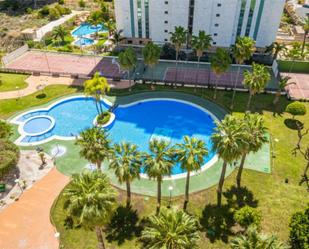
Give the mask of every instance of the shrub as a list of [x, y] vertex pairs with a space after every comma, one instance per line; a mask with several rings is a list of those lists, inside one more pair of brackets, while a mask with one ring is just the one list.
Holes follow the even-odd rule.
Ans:
[[306, 106], [303, 104], [297, 101], [295, 102], [294, 102], [290, 104], [286, 107], [286, 112], [292, 115], [294, 120], [295, 116], [302, 116], [306, 114]]
[[84, 0], [81, 0], [77, 3], [80, 5], [78, 6], [82, 8], [86, 7], [86, 4]]
[[100, 125], [104, 125], [105, 124], [110, 120], [111, 114], [110, 112], [103, 112], [103, 113], [99, 115], [97, 119], [97, 123]]
[[50, 9], [48, 6], [44, 6], [39, 12], [39, 13], [41, 16], [45, 16], [49, 15]]
[[252, 225], [258, 228], [260, 227], [261, 219], [261, 213], [256, 209], [249, 206], [246, 206], [240, 209], [235, 212], [234, 217], [235, 220], [238, 224], [246, 229], [250, 226]]
[[2, 178], [11, 168], [15, 167], [19, 159], [19, 149], [15, 144], [10, 141], [6, 139], [0, 139], [0, 178]]
[[65, 1], [63, 0], [58, 0], [58, 2], [60, 5], [64, 5]]
[[3, 121], [0, 120], [0, 139], [8, 139], [12, 134], [12, 129], [11, 124], [10, 126], [7, 122]]
[[28, 9], [27, 7], [25, 11], [27, 14], [31, 14], [33, 12], [32, 8], [28, 7]]
[[289, 239], [290, 237], [290, 243], [292, 247], [292, 249], [309, 249], [309, 205], [308, 203], [306, 210], [303, 212], [296, 212], [292, 217], [289, 224], [290, 232]]
[[58, 10], [57, 8], [50, 8], [49, 11], [49, 19], [51, 20], [55, 20], [59, 19], [61, 15]]

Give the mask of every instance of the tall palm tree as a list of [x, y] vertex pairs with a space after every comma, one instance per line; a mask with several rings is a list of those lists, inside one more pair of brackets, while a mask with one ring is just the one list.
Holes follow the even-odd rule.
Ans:
[[178, 66], [179, 54], [183, 45], [186, 43], [187, 39], [187, 30], [184, 28], [180, 26], [175, 26], [175, 30], [174, 32], [170, 32], [171, 37], [170, 38], [170, 42], [174, 45], [176, 52], [176, 68], [175, 83], [177, 80], [178, 70]]
[[211, 138], [213, 145], [214, 150], [216, 151], [219, 157], [223, 160], [223, 164], [219, 184], [217, 190], [217, 204], [220, 208], [222, 201], [222, 190], [224, 182], [227, 165], [232, 163], [237, 160], [241, 157], [241, 144], [240, 144], [243, 134], [243, 126], [236, 117], [231, 115], [227, 115], [221, 122], [217, 122], [217, 126]]
[[273, 235], [270, 236], [268, 235], [259, 234], [259, 233], [256, 227], [249, 227], [245, 235], [240, 235], [231, 240], [231, 241], [230, 245], [232, 249], [285, 249], [289, 248], [279, 241], [277, 237]]
[[275, 97], [273, 103], [275, 106], [278, 102], [279, 103], [280, 98], [281, 94], [282, 90], [283, 92], [287, 86], [292, 85], [297, 83], [293, 82], [289, 82], [291, 78], [292, 77], [286, 76], [284, 76], [284, 77], [280, 79], [277, 91], [275, 95]]
[[64, 189], [64, 196], [66, 201], [64, 206], [68, 216], [72, 218], [75, 224], [91, 230], [95, 229], [98, 241], [98, 249], [105, 249], [104, 236], [102, 228], [108, 221], [116, 201], [116, 193], [110, 184], [109, 180], [106, 175], [99, 171], [90, 172], [86, 171], [78, 175], [73, 175], [70, 184]]
[[203, 55], [204, 51], [208, 49], [211, 45], [212, 37], [210, 34], [206, 34], [206, 32], [204, 31], [199, 31], [199, 32], [198, 36], [192, 36], [191, 45], [195, 52], [198, 59], [198, 71], [196, 75], [196, 85], [198, 82], [199, 71], [200, 65], [200, 60]]
[[230, 108], [233, 109], [234, 107], [235, 98], [236, 94], [236, 89], [240, 73], [240, 64], [244, 64], [244, 61], [249, 60], [252, 56], [256, 49], [255, 45], [255, 41], [252, 38], [244, 36], [245, 37], [237, 37], [236, 42], [233, 48], [232, 47], [233, 58], [234, 56], [236, 62], [239, 66], [238, 65], [238, 70], [236, 78], [234, 85], [233, 94], [232, 100]]
[[259, 93], [264, 90], [267, 84], [271, 78], [270, 72], [268, 70], [264, 65], [260, 64], [253, 63], [252, 66], [252, 72], [251, 72], [247, 70], [244, 72], [244, 79], [243, 83], [245, 87], [249, 89], [249, 99], [247, 105], [247, 110], [249, 110], [251, 102], [252, 97], [256, 94]]
[[193, 137], [191, 139], [189, 136], [185, 136], [183, 140], [183, 143], [179, 144], [176, 145], [174, 149], [175, 155], [177, 159], [176, 160], [181, 163], [180, 164], [182, 169], [187, 171], [186, 183], [185, 190], [185, 199], [183, 209], [185, 210], [187, 209], [187, 205], [189, 201], [189, 192], [190, 178], [190, 174], [192, 171], [196, 171], [200, 170], [204, 162], [204, 157], [208, 155], [208, 152], [204, 141]]
[[158, 217], [154, 215], [149, 217], [149, 224], [142, 232], [142, 240], [144, 244], [143, 248], [148, 249], [192, 249], [197, 248], [197, 243], [200, 237], [198, 231], [198, 222], [196, 218], [188, 214], [181, 210], [169, 209], [163, 208]]
[[161, 48], [157, 45], [152, 42], [149, 42], [142, 50], [143, 59], [145, 64], [149, 66], [152, 70], [152, 81], [154, 78], [154, 71], [153, 67], [158, 64], [161, 52]]
[[217, 48], [215, 55], [211, 58], [211, 68], [213, 72], [214, 72], [216, 76], [215, 85], [215, 89], [213, 98], [216, 99], [217, 95], [217, 89], [218, 81], [221, 76], [221, 74], [225, 73], [228, 69], [231, 63], [231, 59], [228, 51], [222, 48]]
[[309, 33], [309, 16], [307, 13], [307, 15], [303, 20], [302, 24], [304, 31], [304, 36], [302, 46], [301, 52], [302, 56], [304, 55], [304, 51], [306, 42], [306, 39]]
[[122, 68], [128, 72], [128, 75], [130, 87], [131, 90], [131, 72], [135, 67], [137, 63], [137, 57], [135, 52], [133, 48], [129, 47], [124, 51], [119, 54], [119, 63]]
[[264, 124], [263, 116], [259, 114], [251, 114], [247, 112], [244, 117], [243, 121], [243, 126], [244, 132], [241, 140], [242, 156], [240, 165], [238, 170], [237, 179], [237, 185], [239, 189], [241, 186], [241, 178], [244, 165], [247, 155], [252, 152], [256, 153], [260, 150], [264, 143], [266, 143], [268, 140], [266, 136], [266, 130], [267, 130]]
[[103, 129], [99, 127], [94, 127], [85, 130], [80, 133], [79, 137], [76, 138], [76, 140], [75, 144], [80, 146], [80, 156], [84, 158], [93, 164], [95, 164], [98, 170], [102, 170], [101, 169], [102, 162], [110, 158], [111, 156], [111, 150], [110, 141], [108, 137], [108, 133]]
[[122, 143], [114, 145], [114, 152], [112, 156], [112, 161], [109, 166], [111, 170], [113, 169], [118, 180], [121, 184], [126, 182], [127, 196], [127, 206], [129, 207], [131, 203], [131, 182], [135, 179], [139, 179], [140, 175], [141, 163], [141, 153], [138, 151], [137, 146], [129, 143], [122, 142]]
[[63, 44], [65, 41], [65, 36], [68, 35], [68, 31], [64, 26], [60, 25], [56, 27], [55, 27], [52, 32], [52, 37], [57, 40], [59, 37], [61, 41]]
[[167, 142], [163, 140], [158, 140], [154, 139], [150, 141], [149, 147], [150, 153], [145, 156], [143, 163], [145, 172], [150, 179], [155, 179], [157, 182], [157, 206], [156, 211], [157, 215], [160, 211], [161, 203], [161, 187], [162, 181], [164, 176], [168, 176], [171, 175], [171, 170], [174, 163], [172, 159], [172, 152]]
[[96, 72], [92, 79], [84, 81], [84, 92], [86, 96], [91, 96], [94, 98], [98, 114], [102, 114], [103, 112], [103, 110], [101, 102], [101, 98], [104, 98], [107, 92], [109, 92], [110, 88], [110, 84], [109, 86], [107, 79], [105, 77], [101, 77], [98, 72]]
[[105, 26], [108, 31], [108, 34], [110, 38], [114, 33], [116, 30], [116, 24], [114, 20], [113, 19], [109, 19], [108, 21], [104, 23]]
[[274, 42], [268, 47], [267, 46], [266, 52], [271, 52], [273, 56], [273, 60], [276, 60], [277, 59], [280, 52], [283, 52], [287, 50], [287, 48], [285, 44], [284, 43]]
[[109, 39], [116, 47], [117, 49], [118, 47], [120, 42], [124, 40], [125, 39], [122, 35], [123, 31], [121, 28], [121, 30], [117, 30], [117, 28], [112, 34], [112, 35]]

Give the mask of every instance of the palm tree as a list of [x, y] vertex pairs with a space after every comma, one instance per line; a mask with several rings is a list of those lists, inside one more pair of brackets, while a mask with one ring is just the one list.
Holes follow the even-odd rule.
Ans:
[[307, 13], [307, 15], [303, 20], [302, 27], [303, 25], [304, 32], [304, 36], [302, 46], [301, 52], [302, 56], [304, 55], [304, 51], [306, 42], [306, 37], [308, 36], [309, 32], [309, 16]]
[[153, 67], [158, 63], [160, 56], [161, 52], [161, 48], [157, 45], [152, 42], [149, 42], [142, 50], [142, 52], [144, 63], [152, 68], [152, 81], [154, 78], [154, 72]]
[[187, 38], [187, 30], [184, 28], [180, 26], [175, 26], [175, 30], [174, 32], [170, 32], [171, 37], [170, 38], [170, 42], [174, 45], [176, 52], [176, 69], [175, 82], [177, 81], [178, 67], [179, 54], [182, 47], [186, 42]]
[[252, 72], [249, 72], [247, 69], [244, 73], [244, 79], [243, 83], [245, 87], [249, 89], [249, 99], [247, 105], [247, 110], [249, 110], [252, 97], [256, 94], [259, 93], [264, 90], [267, 84], [271, 78], [270, 72], [268, 70], [264, 65], [253, 63], [252, 66]]
[[116, 50], [118, 47], [120, 42], [124, 40], [125, 39], [122, 35], [123, 31], [121, 28], [121, 30], [117, 30], [117, 28], [112, 34], [112, 36], [108, 39], [116, 46]]
[[276, 93], [273, 103], [275, 106], [278, 102], [279, 103], [280, 98], [282, 90], [283, 92], [287, 86], [292, 85], [297, 83], [293, 82], [289, 82], [289, 80], [292, 78], [288, 76], [284, 76], [284, 77], [280, 79], [277, 92]]
[[59, 37], [61, 41], [63, 44], [65, 41], [65, 36], [68, 35], [68, 31], [64, 26], [60, 25], [56, 27], [55, 27], [52, 32], [52, 37], [57, 40]]
[[133, 48], [129, 47], [124, 51], [120, 53], [118, 59], [119, 57], [119, 63], [122, 68], [128, 72], [128, 75], [130, 88], [131, 90], [131, 78], [130, 73], [135, 67], [137, 63], [137, 57], [135, 52]]
[[200, 60], [203, 55], [204, 51], [208, 49], [211, 45], [212, 37], [210, 34], [206, 34], [206, 32], [204, 31], [199, 31], [199, 32], [198, 36], [192, 36], [191, 45], [195, 52], [198, 59], [198, 71], [196, 75], [196, 85], [198, 82], [199, 71], [200, 65]]
[[164, 176], [167, 176], [171, 175], [171, 171], [173, 164], [172, 156], [172, 152], [167, 142], [163, 140], [158, 140], [154, 139], [150, 141], [149, 147], [150, 153], [145, 156], [143, 163], [145, 172], [150, 179], [155, 179], [157, 182], [157, 206], [156, 211], [157, 215], [160, 211], [161, 203], [161, 187], [162, 181]]
[[276, 60], [277, 59], [280, 52], [283, 52], [287, 50], [287, 48], [285, 44], [277, 42], [273, 42], [268, 48], [267, 46], [266, 52], [271, 52], [273, 55], [273, 60]]
[[144, 244], [143, 248], [148, 249], [182, 249], [197, 248], [197, 243], [199, 239], [198, 226], [198, 222], [196, 218], [188, 214], [181, 210], [169, 209], [163, 208], [158, 217], [154, 215], [149, 217], [149, 224], [142, 232], [142, 240]]
[[237, 185], [239, 189], [241, 186], [241, 178], [244, 165], [247, 156], [250, 152], [254, 152], [255, 153], [259, 151], [263, 145], [263, 144], [267, 142], [268, 140], [266, 136], [266, 130], [267, 130], [264, 124], [263, 116], [258, 114], [251, 114], [247, 112], [244, 117], [243, 121], [243, 126], [244, 132], [241, 140], [242, 154], [241, 162], [239, 168], [237, 176]]
[[96, 72], [92, 79], [84, 81], [84, 92], [86, 96], [91, 96], [94, 98], [96, 106], [96, 108], [98, 112], [98, 114], [102, 114], [103, 112], [103, 110], [101, 102], [101, 98], [104, 98], [107, 92], [109, 92], [110, 88], [110, 87], [106, 78], [105, 77], [101, 77], [98, 72]]
[[[98, 26], [98, 25], [103, 23], [104, 19], [103, 16], [102, 11], [99, 10], [92, 12], [89, 17], [88, 20], [88, 21], [91, 25]], [[97, 37], [98, 35], [98, 31], [96, 28], [95, 36]]]
[[192, 171], [196, 171], [200, 170], [204, 162], [204, 157], [208, 155], [208, 152], [204, 141], [193, 137], [191, 139], [189, 136], [185, 136], [183, 140], [185, 141], [181, 144], [177, 144], [174, 149], [175, 155], [177, 159], [176, 160], [181, 163], [180, 164], [182, 169], [187, 171], [186, 183], [185, 192], [185, 199], [183, 209], [185, 210], [187, 209], [187, 205], [189, 201], [189, 192], [190, 178], [190, 174]]
[[108, 21], [104, 23], [105, 27], [107, 28], [109, 37], [111, 37], [114, 33], [116, 30], [116, 24], [114, 20], [113, 19], [109, 19]]
[[214, 72], [216, 76], [215, 85], [215, 89], [213, 98], [216, 99], [217, 95], [217, 89], [218, 81], [221, 75], [227, 71], [231, 63], [231, 59], [228, 51], [222, 48], [217, 48], [215, 55], [211, 58], [211, 68]]
[[213, 148], [217, 153], [219, 157], [223, 160], [223, 165], [219, 183], [217, 191], [217, 204], [220, 208], [222, 201], [222, 190], [224, 182], [227, 165], [232, 163], [237, 160], [241, 157], [241, 148], [240, 144], [243, 134], [243, 124], [240, 124], [239, 120], [235, 117], [231, 115], [227, 115], [221, 122], [217, 122], [217, 126], [211, 138], [213, 144]]
[[66, 200], [64, 207], [67, 212], [68, 217], [72, 218], [75, 224], [91, 230], [95, 229], [98, 241], [98, 248], [105, 249], [104, 238], [102, 227], [106, 224], [109, 219], [111, 212], [116, 201], [116, 193], [110, 184], [109, 180], [106, 175], [99, 171], [90, 172], [86, 171], [78, 175], [73, 175], [70, 184], [65, 189], [63, 194]]
[[[252, 38], [244, 36], [246, 37], [237, 37], [235, 45], [232, 50], [233, 55], [237, 64], [239, 64], [239, 65], [244, 63], [244, 61], [249, 60], [252, 56], [256, 49], [255, 45], [255, 41]], [[240, 73], [240, 66], [238, 66], [238, 70], [236, 80], [234, 86], [233, 95], [231, 105], [231, 109], [235, 108], [234, 107], [234, 103], [236, 94], [236, 89]]]
[[131, 203], [131, 182], [135, 179], [139, 179], [141, 166], [141, 154], [138, 150], [136, 145], [133, 145], [128, 143], [122, 142], [122, 143], [114, 145], [114, 152], [112, 156], [112, 161], [109, 166], [110, 168], [114, 170], [119, 182], [121, 183], [126, 183], [127, 193], [127, 206], [129, 207]]
[[254, 227], [249, 227], [245, 235], [240, 235], [231, 240], [231, 241], [230, 245], [232, 249], [286, 249], [289, 248], [279, 241], [277, 237], [273, 235], [269, 236], [261, 234], [259, 234], [257, 228], [253, 226]]
[[79, 137], [76, 138], [76, 140], [75, 144], [80, 146], [80, 156], [84, 158], [90, 162], [96, 165], [98, 170], [101, 170], [101, 166], [103, 161], [109, 159], [111, 156], [111, 150], [110, 141], [108, 138], [108, 133], [103, 129], [99, 127], [94, 127], [85, 130], [80, 133]]

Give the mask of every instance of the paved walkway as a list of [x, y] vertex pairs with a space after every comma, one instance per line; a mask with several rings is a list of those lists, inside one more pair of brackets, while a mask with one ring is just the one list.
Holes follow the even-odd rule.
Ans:
[[65, 176], [53, 168], [43, 179], [34, 184], [32, 188], [24, 192], [20, 199], [12, 204], [2, 211], [0, 213], [0, 249], [57, 249], [59, 245], [58, 241], [55, 237], [55, 230], [50, 221], [50, 209], [56, 197], [68, 182], [69, 178]]
[[[68, 85], [79, 86], [83, 85], [84, 80], [82, 79], [74, 79], [67, 77], [62, 77], [40, 76], [35, 76], [31, 75], [26, 80], [26, 81], [28, 85], [26, 88], [20, 90], [14, 91], [0, 92], [0, 100], [3, 99], [7, 99], [18, 98], [29, 95], [40, 90], [41, 87], [45, 87], [51, 85], [59, 84], [64, 85]], [[123, 89], [127, 88], [129, 87], [129, 83], [127, 80], [123, 80], [118, 82], [109, 80], [109, 84], [110, 84], [112, 88]]]

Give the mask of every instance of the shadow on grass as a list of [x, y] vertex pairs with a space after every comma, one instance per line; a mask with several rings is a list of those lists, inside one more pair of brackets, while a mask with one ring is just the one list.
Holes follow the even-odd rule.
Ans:
[[286, 126], [287, 127], [290, 129], [295, 130], [303, 129], [304, 126], [303, 123], [298, 120], [294, 119], [286, 119], [285, 118], [284, 123]]
[[37, 95], [36, 96], [37, 99], [42, 99], [46, 98], [47, 95], [45, 93], [41, 93]]
[[251, 191], [246, 187], [237, 188], [236, 186], [233, 186], [225, 192], [223, 194], [227, 201], [229, 207], [233, 209], [238, 209], [245, 206], [256, 207], [258, 206], [258, 200], [255, 199], [252, 191]]
[[106, 237], [109, 242], [116, 241], [119, 245], [123, 244], [126, 240], [131, 240], [135, 237], [139, 237], [142, 230], [142, 226], [139, 225], [139, 218], [137, 212], [137, 210], [133, 210], [132, 207], [119, 206], [116, 210], [111, 219], [111, 220], [106, 229]]

